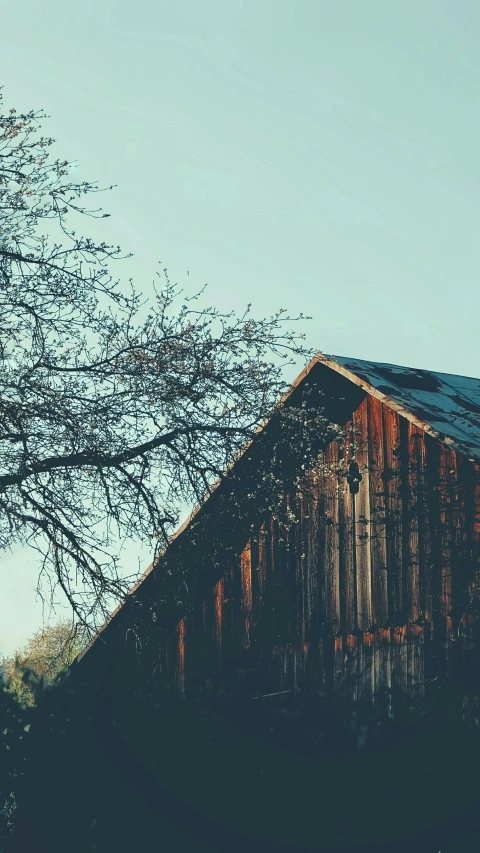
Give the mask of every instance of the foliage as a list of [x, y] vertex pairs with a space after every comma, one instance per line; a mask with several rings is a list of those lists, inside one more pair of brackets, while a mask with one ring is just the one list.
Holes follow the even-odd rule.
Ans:
[[[25, 752], [26, 739], [29, 731], [31, 709], [20, 706], [15, 695], [5, 689], [2, 684], [0, 688], [0, 846], [14, 830], [18, 788], [24, 777], [26, 757]], [[4, 851], [1, 845], [0, 850]]]
[[1, 686], [0, 691], [0, 843], [5, 841], [14, 829], [18, 795], [24, 780], [28, 757], [28, 739], [31, 725], [34, 720], [33, 710], [42, 700], [48, 690], [59, 680], [85, 643], [85, 632], [80, 628], [74, 629], [70, 621], [62, 620], [37, 632], [30, 638], [25, 647], [9, 657], [3, 657], [0, 661]]
[[25, 647], [9, 657], [5, 657], [0, 661], [4, 682], [4, 690], [14, 695], [17, 701], [22, 708], [35, 706], [45, 690], [52, 686], [67, 669], [86, 643], [85, 632], [80, 628], [74, 629], [71, 622], [63, 620], [37, 631], [28, 641]]
[[162, 551], [177, 523], [179, 505], [201, 500], [234, 456], [269, 413], [285, 387], [281, 370], [296, 357], [309, 355], [300, 336], [284, 325], [303, 317], [287, 317], [283, 308], [267, 319], [253, 319], [249, 305], [241, 317], [201, 305], [203, 291], [187, 296], [169, 280], [166, 269], [145, 293], [112, 277], [109, 267], [123, 257], [119, 249], [99, 239], [78, 236], [76, 222], [83, 217], [100, 219], [108, 215], [84, 202], [101, 191], [96, 183], [75, 181], [71, 163], [50, 157], [51, 138], [38, 135], [43, 112], [16, 113], [13, 109], [0, 118], [0, 548], [19, 542], [36, 548], [42, 554], [42, 576], [59, 585], [71, 603], [77, 620], [97, 626], [110, 613], [112, 597], [122, 600], [133, 579], [120, 576], [113, 543], [120, 536], [151, 542], [154, 559]]

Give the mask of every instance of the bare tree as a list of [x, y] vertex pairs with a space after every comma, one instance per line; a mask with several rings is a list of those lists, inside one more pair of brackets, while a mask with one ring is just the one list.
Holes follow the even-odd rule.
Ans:
[[120, 576], [113, 543], [117, 535], [136, 537], [152, 545], [152, 558], [164, 547], [177, 522], [179, 504], [200, 500], [236, 453], [264, 419], [285, 388], [281, 370], [296, 357], [310, 354], [288, 324], [304, 316], [289, 317], [282, 308], [268, 319], [252, 319], [249, 305], [242, 317], [201, 306], [201, 292], [187, 296], [163, 272], [144, 293], [111, 277], [111, 265], [123, 257], [119, 248], [75, 233], [79, 217], [106, 217], [101, 208], [90, 209], [83, 200], [101, 191], [96, 183], [76, 182], [69, 162], [51, 158], [52, 139], [38, 135], [43, 112], [19, 114], [12, 110], [0, 114], [0, 544], [3, 549], [18, 541], [40, 550], [44, 575], [58, 583], [72, 605], [76, 619], [96, 624], [105, 618], [113, 597], [122, 599], [132, 579]]

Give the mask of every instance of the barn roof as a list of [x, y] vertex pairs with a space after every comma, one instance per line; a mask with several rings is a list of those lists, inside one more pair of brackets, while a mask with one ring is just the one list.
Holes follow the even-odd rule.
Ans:
[[340, 356], [320, 356], [320, 360], [390, 406], [398, 411], [420, 427], [474, 461], [480, 461], [480, 379], [362, 360]]

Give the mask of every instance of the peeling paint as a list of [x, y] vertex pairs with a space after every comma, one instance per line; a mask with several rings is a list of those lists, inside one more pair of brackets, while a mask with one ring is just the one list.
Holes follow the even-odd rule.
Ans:
[[251, 640], [252, 616], [252, 581], [251, 558], [251, 543], [249, 539], [240, 558], [241, 572], [241, 582], [242, 608], [244, 619], [244, 628], [243, 645], [248, 648]]
[[181, 619], [178, 625], [178, 652], [177, 675], [177, 683], [180, 691], [183, 695], [185, 688], [185, 640], [186, 628], [185, 619]]

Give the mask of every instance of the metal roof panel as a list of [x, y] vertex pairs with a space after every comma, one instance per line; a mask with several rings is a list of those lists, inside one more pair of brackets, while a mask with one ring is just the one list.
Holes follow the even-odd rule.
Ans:
[[476, 461], [480, 460], [480, 379], [388, 364], [373, 362], [342, 356], [328, 356], [323, 356], [326, 363], [333, 367], [337, 364], [346, 371], [366, 383], [381, 395], [391, 401], [395, 408], [400, 408], [411, 414], [416, 421], [422, 422], [439, 438], [454, 446], [463, 454]]

